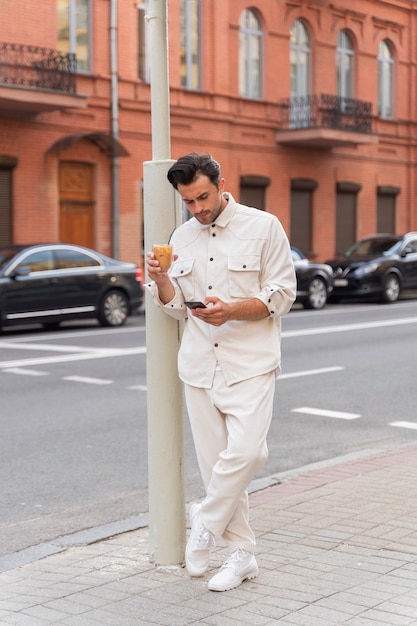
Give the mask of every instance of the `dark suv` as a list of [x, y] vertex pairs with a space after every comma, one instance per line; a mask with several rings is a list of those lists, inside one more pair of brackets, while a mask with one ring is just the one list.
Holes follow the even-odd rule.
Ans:
[[359, 298], [366, 297], [379, 299], [384, 302], [389, 303], [397, 301], [403, 289], [417, 289], [417, 232], [409, 232], [404, 235], [378, 234], [366, 237], [354, 244], [341, 256], [326, 262], [333, 268], [334, 287], [330, 298], [334, 301], [346, 298]]

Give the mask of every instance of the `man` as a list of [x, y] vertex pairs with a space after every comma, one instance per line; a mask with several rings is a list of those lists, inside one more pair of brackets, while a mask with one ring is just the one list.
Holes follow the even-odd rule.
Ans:
[[[178, 357], [179, 375], [185, 386], [185, 397], [200, 469], [206, 492], [203, 503], [190, 506], [191, 533], [186, 547], [186, 566], [191, 576], [202, 576], [208, 569], [210, 553], [217, 535], [228, 544], [230, 555], [220, 570], [208, 583], [209, 590], [223, 591], [237, 587], [245, 580], [258, 576], [258, 567], [254, 556], [255, 536], [249, 525], [248, 485], [266, 461], [268, 453], [266, 439], [272, 416], [275, 381], [280, 369], [280, 319], [290, 308], [295, 298], [296, 281], [289, 243], [281, 224], [275, 216], [237, 203], [230, 193], [224, 192], [225, 182], [218, 163], [209, 155], [192, 153], [179, 159], [169, 170], [168, 179], [181, 196], [192, 218], [175, 230], [171, 238], [174, 249], [174, 261], [168, 273], [162, 272], [153, 253], [147, 254], [147, 270], [153, 282], [147, 285], [157, 305], [176, 319], [187, 318]], [[202, 301], [206, 308], [187, 309], [187, 301]]]

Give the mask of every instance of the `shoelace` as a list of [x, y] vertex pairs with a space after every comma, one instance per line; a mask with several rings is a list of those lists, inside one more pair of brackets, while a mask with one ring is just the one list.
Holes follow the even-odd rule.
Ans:
[[199, 529], [199, 533], [196, 537], [193, 543], [193, 550], [207, 550], [211, 546], [212, 542], [212, 536], [210, 532], [202, 524]]
[[221, 568], [221, 570], [231, 567], [245, 557], [245, 552], [243, 549], [239, 548], [229, 555], [225, 562], [224, 563]]

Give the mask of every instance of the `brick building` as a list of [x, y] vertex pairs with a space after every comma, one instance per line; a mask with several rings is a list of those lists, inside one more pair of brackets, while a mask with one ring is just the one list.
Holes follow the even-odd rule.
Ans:
[[[278, 215], [293, 242], [310, 256], [322, 261], [369, 232], [417, 230], [416, 121], [417, 14], [412, 1], [346, 0], [335, 3], [323, 0], [214, 0], [168, 0], [172, 158], [194, 150], [211, 152], [222, 164], [227, 188], [237, 199]], [[142, 252], [142, 192], [143, 162], [152, 159], [150, 106], [148, 0], [12, 0], [0, 0], [0, 244], [63, 240], [83, 244], [125, 260], [140, 261]]]

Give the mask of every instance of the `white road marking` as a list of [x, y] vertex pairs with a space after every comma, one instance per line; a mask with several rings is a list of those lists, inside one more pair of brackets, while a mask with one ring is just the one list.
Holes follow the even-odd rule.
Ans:
[[89, 384], [102, 385], [112, 384], [113, 382], [112, 380], [102, 379], [90, 377], [86, 377], [73, 375], [74, 376], [67, 376], [62, 378], [62, 380], [64, 380], [72, 382], [77, 382]]
[[16, 368], [10, 368], [4, 369], [5, 372], [10, 373], [22, 375], [35, 376], [42, 376], [49, 375], [49, 372], [44, 372], [36, 370], [32, 370], [20, 368], [14, 367]]
[[143, 385], [133, 385], [135, 386], [130, 386], [126, 389], [133, 390], [147, 391], [147, 386]]
[[35, 344], [19, 343], [11, 344], [4, 342], [0, 344], [0, 348], [7, 348], [15, 350], [28, 350], [39, 351], [62, 352], [99, 352], [103, 350], [103, 348], [94, 348], [79, 346], [70, 345], [48, 344]]
[[402, 421], [395, 421], [389, 423], [390, 426], [403, 428], [417, 430], [417, 424], [416, 422]]
[[303, 371], [284, 374], [279, 375], [278, 380], [306, 376], [314, 375], [333, 372], [340, 371], [345, 368], [341, 366], [333, 366], [331, 367]]
[[300, 407], [298, 408], [292, 409], [292, 412], [302, 413], [312, 415], [348, 420], [356, 419], [362, 416], [358, 414], [336, 411], [323, 409], [319, 409], [311, 407]]
[[87, 360], [92, 359], [107, 358], [121, 356], [128, 356], [136, 354], [142, 354], [146, 353], [146, 347], [137, 347], [139, 348], [117, 349], [103, 349], [99, 352], [86, 352], [75, 354], [34, 358], [30, 359], [14, 360], [0, 362], [0, 369], [15, 367], [22, 367], [55, 363], [61, 363], [65, 362]]
[[318, 328], [313, 329], [309, 328], [296, 331], [286, 331], [282, 333], [282, 337], [298, 337], [316, 334], [336, 333], [373, 328], [379, 328], [383, 327], [417, 323], [417, 317], [412, 317], [410, 318], [396, 319], [370, 322], [350, 324]]

